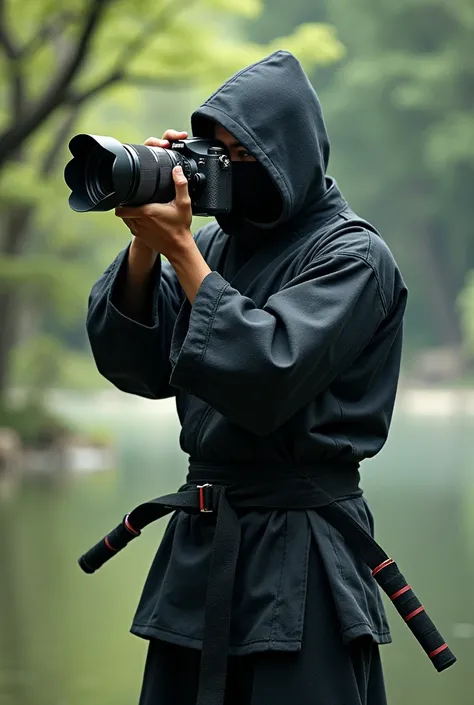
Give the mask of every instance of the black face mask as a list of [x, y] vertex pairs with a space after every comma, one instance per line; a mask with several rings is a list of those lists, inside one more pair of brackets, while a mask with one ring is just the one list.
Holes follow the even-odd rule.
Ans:
[[232, 162], [232, 208], [231, 215], [247, 219], [256, 223], [272, 223], [278, 220], [281, 214], [282, 208], [281, 198], [278, 190], [265, 168], [258, 162], [237, 162]]

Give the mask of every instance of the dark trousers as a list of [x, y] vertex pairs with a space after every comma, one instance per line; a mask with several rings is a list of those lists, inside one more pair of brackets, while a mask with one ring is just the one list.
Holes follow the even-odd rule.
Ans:
[[[225, 705], [387, 705], [378, 646], [365, 637], [354, 642], [350, 650], [330, 649], [316, 661], [308, 665], [302, 654], [298, 655], [269, 652], [253, 656], [229, 657], [229, 665]], [[150, 643], [140, 701], [140, 705], [195, 705], [197, 694], [199, 659], [200, 652], [156, 641]]]
[[[343, 642], [333, 601], [322, 563], [317, 552], [312, 551], [310, 561], [309, 591], [307, 595], [303, 644], [300, 652], [266, 652], [245, 656], [230, 656], [229, 662], [225, 705], [387, 705], [379, 648], [371, 637], [366, 636], [353, 640], [348, 647]], [[176, 646], [162, 641], [152, 640], [149, 647], [139, 705], [196, 705], [200, 651]]]

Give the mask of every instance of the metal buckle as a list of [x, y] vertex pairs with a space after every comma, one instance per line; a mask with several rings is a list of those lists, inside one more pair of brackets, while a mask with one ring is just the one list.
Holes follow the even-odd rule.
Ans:
[[196, 487], [199, 489], [199, 506], [200, 512], [205, 513], [212, 513], [214, 509], [210, 509], [206, 507], [205, 496], [205, 488], [212, 488], [212, 484], [207, 483]]

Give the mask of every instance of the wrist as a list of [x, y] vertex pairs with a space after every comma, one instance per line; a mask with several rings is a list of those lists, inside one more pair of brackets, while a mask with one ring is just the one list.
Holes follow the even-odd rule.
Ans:
[[128, 256], [128, 264], [134, 271], [146, 273], [152, 269], [157, 259], [160, 255], [136, 238], [135, 237], [130, 246]]
[[174, 243], [172, 248], [165, 255], [172, 266], [179, 266], [180, 263], [188, 261], [196, 256], [199, 251], [191, 231], [184, 234]]

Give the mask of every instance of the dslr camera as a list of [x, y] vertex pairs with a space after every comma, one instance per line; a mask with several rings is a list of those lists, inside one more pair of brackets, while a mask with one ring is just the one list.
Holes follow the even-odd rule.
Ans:
[[193, 214], [207, 216], [230, 212], [232, 204], [232, 174], [231, 163], [224, 143], [198, 137], [171, 142], [170, 149], [133, 144], [123, 144], [111, 137], [86, 134], [78, 134], [71, 139], [68, 146], [74, 158], [66, 165], [64, 175], [66, 183], [70, 187], [69, 205], [75, 212], [104, 211], [110, 210], [120, 205], [137, 206], [152, 202], [165, 203], [174, 200], [175, 188], [171, 170], [176, 166], [181, 166], [188, 182]]

